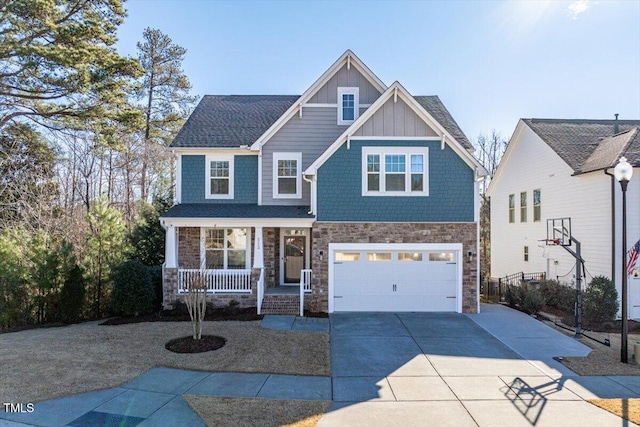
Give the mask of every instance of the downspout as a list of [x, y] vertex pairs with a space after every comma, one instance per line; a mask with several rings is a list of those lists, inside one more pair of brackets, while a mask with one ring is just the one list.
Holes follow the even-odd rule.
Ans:
[[608, 172], [609, 168], [604, 170], [604, 174], [610, 176], [611, 188], [611, 243], [611, 252], [612, 256], [611, 261], [611, 279], [614, 284], [616, 283], [616, 273], [615, 263], [616, 259], [615, 252], [616, 254], [615, 228], [616, 224], [615, 217], [615, 184], [616, 180], [614, 175]]
[[[310, 209], [309, 213], [315, 215], [316, 213], [316, 209], [315, 204], [316, 198], [314, 180], [314, 175], [307, 175], [303, 174], [302, 176], [305, 181], [310, 183]], [[307, 178], [307, 176], [309, 176], [312, 178]]]

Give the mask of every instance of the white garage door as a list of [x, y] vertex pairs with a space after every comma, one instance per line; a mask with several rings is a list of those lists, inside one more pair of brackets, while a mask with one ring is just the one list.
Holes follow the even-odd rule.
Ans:
[[460, 287], [458, 264], [460, 251], [447, 248], [434, 248], [431, 244], [429, 249], [419, 249], [420, 245], [403, 246], [390, 244], [383, 247], [369, 248], [365, 245], [360, 247], [337, 247], [331, 251], [332, 264], [333, 311], [438, 311], [453, 312], [458, 311], [458, 294]]

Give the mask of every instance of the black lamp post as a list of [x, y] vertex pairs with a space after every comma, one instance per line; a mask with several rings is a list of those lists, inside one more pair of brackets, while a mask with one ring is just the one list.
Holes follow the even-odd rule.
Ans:
[[617, 181], [620, 182], [622, 191], [622, 281], [622, 296], [621, 300], [622, 308], [621, 354], [621, 362], [627, 363], [628, 359], [628, 331], [627, 282], [628, 278], [627, 271], [627, 242], [626, 219], [626, 194], [627, 186], [633, 174], [633, 167], [627, 161], [626, 157], [621, 157], [618, 163], [614, 169], [614, 174]]

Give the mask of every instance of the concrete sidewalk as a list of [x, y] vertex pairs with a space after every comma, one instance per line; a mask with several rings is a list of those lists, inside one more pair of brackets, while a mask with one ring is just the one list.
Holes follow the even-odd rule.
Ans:
[[0, 427], [37, 426], [57, 427], [70, 426], [78, 427], [111, 425], [125, 427], [142, 426], [205, 426], [202, 421], [181, 396], [186, 395], [198, 395], [224, 397], [236, 397], [295, 400], [331, 400], [331, 378], [325, 377], [237, 373], [213, 373], [163, 368], [155, 368], [117, 388], [88, 393], [36, 403], [33, 413], [12, 413], [0, 412]]

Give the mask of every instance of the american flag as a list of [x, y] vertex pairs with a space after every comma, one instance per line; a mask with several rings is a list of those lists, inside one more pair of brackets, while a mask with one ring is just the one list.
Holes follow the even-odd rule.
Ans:
[[627, 266], [627, 272], [628, 276], [632, 276], [635, 268], [636, 263], [638, 259], [640, 251], [640, 241], [636, 242], [629, 252], [629, 260]]

